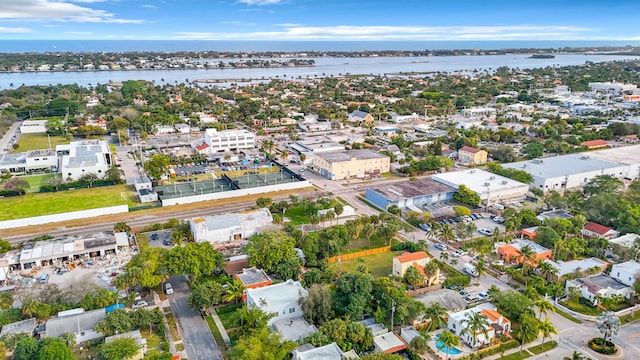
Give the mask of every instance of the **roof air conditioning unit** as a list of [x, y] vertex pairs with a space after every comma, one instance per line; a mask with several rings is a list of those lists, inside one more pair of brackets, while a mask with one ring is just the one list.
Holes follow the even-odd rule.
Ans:
[[489, 182], [485, 182], [484, 185], [485, 187], [489, 187], [490, 185], [490, 183]]
[[507, 180], [503, 180], [501, 183], [503, 185], [505, 185], [509, 182]]
[[489, 180], [495, 180], [495, 176], [490, 176]]

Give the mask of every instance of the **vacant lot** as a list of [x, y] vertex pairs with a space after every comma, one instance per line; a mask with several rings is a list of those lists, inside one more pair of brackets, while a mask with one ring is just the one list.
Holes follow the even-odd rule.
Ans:
[[394, 252], [388, 252], [376, 254], [355, 259], [347, 260], [340, 263], [333, 263], [330, 267], [336, 272], [358, 272], [358, 265], [362, 264], [366, 265], [369, 272], [375, 277], [381, 277], [386, 276], [392, 272], [392, 259], [401, 253], [399, 250]]
[[16, 152], [24, 152], [30, 150], [35, 150], [53, 148], [57, 145], [62, 144], [68, 144], [70, 141], [66, 137], [62, 136], [49, 136], [48, 138], [46, 134], [38, 133], [34, 133], [32, 134], [22, 134], [19, 139], [19, 146]]
[[0, 199], [0, 207], [2, 210], [0, 213], [0, 220], [8, 220], [29, 217], [83, 210], [126, 204], [131, 205], [128, 200], [121, 199], [121, 193], [128, 194], [129, 191], [125, 185], [116, 185], [104, 187], [63, 191], [50, 193], [30, 193], [23, 196], [12, 197]]

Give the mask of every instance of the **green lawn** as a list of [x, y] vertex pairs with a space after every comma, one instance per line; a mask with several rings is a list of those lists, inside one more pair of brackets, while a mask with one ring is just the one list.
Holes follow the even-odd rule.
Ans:
[[557, 343], [554, 341], [548, 341], [543, 344], [544, 345], [539, 345], [528, 348], [529, 351], [537, 355], [543, 353], [552, 349], [556, 347]]
[[[359, 264], [364, 263], [367, 267], [369, 272], [375, 277], [382, 277], [386, 276], [392, 272], [392, 261], [393, 257], [400, 254], [400, 251], [390, 252], [381, 253], [350, 260], [342, 261], [341, 264], [337, 263], [330, 264], [331, 269], [337, 273], [341, 271], [342, 273], [349, 272], [358, 272], [357, 268]], [[362, 259], [362, 262], [357, 260]]]
[[[68, 144], [70, 141], [66, 137], [62, 136], [51, 136], [47, 137], [47, 135], [42, 133], [35, 133], [31, 134], [23, 134], [20, 136], [18, 144], [19, 146], [16, 152], [24, 152], [30, 150], [35, 150], [53, 148], [57, 145], [62, 144]], [[49, 147], [49, 140], [51, 145]]]
[[72, 190], [48, 193], [29, 193], [23, 196], [9, 197], [0, 199], [0, 206], [2, 210], [0, 213], [0, 221], [52, 214], [91, 209], [112, 206], [124, 204], [133, 205], [132, 201], [121, 199], [121, 193], [126, 194], [129, 200], [129, 190], [125, 184], [109, 186], [94, 188]]
[[512, 354], [501, 357], [499, 358], [502, 360], [518, 360], [527, 358], [533, 356], [525, 350], [522, 351], [522, 356], [519, 355], [519, 352], [516, 352]]
[[285, 216], [291, 224], [296, 225], [306, 224], [310, 223], [309, 217], [306, 211], [303, 207], [293, 207], [285, 210]]
[[622, 324], [624, 324], [636, 321], [636, 320], [640, 319], [640, 311], [636, 311], [632, 313], [627, 315], [625, 315], [620, 317]]
[[[356, 239], [350, 241], [345, 250], [344, 253], [350, 253], [365, 250], [386, 246], [387, 246], [387, 239], [374, 235], [372, 235], [369, 244], [369, 239], [364, 238], [360, 238]], [[392, 245], [398, 241], [394, 239], [391, 243]]]
[[49, 185], [48, 180], [52, 178], [55, 174], [49, 173], [51, 174], [32, 175], [22, 177], [29, 183], [30, 187], [29, 191], [27, 192], [33, 193], [38, 192], [41, 186], [44, 186]]
[[585, 315], [595, 316], [599, 316], [601, 313], [603, 311], [596, 307], [592, 307], [582, 304], [577, 300], [567, 299], [569, 300], [562, 301], [561, 304], [569, 309]]
[[226, 352], [226, 344], [223, 339], [221, 335], [220, 331], [216, 325], [211, 315], [207, 315], [205, 319], [214, 338], [218, 346], [218, 347], [223, 354]]

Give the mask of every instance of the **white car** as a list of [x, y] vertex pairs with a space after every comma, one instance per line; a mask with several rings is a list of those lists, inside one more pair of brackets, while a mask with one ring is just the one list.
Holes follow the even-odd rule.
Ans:
[[143, 308], [148, 306], [148, 303], [144, 300], [138, 300], [140, 301], [136, 301], [132, 306], [132, 310], [133, 309]]
[[480, 234], [488, 236], [492, 235], [494, 233], [490, 230], [485, 228], [479, 228], [478, 231]]
[[435, 247], [440, 250], [444, 251], [447, 250], [447, 246], [446, 245], [441, 243], [437, 243], [436, 245], [435, 243]]
[[173, 289], [171, 284], [170, 283], [166, 283], [165, 286], [165, 292], [168, 296], [169, 295], [173, 294]]
[[465, 251], [461, 249], [458, 249], [453, 252], [450, 254], [454, 257], [458, 257], [466, 254], [466, 252]]

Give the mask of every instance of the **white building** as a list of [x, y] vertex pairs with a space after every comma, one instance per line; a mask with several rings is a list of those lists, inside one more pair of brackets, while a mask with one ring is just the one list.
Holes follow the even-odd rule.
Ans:
[[56, 153], [63, 154], [61, 159], [60, 172], [64, 178], [71, 178], [76, 181], [86, 174], [95, 174], [100, 178], [104, 177], [106, 173], [112, 165], [110, 151], [106, 142], [102, 140], [84, 140], [82, 141], [75, 141], [65, 145], [56, 145]]
[[31, 133], [46, 133], [47, 131], [47, 125], [48, 121], [46, 120], [24, 120], [21, 125], [20, 127], [20, 131], [22, 134]]
[[[448, 319], [448, 329], [456, 335], [459, 336], [464, 343], [472, 347], [489, 344], [493, 341], [497, 334], [506, 334], [510, 332], [511, 328], [511, 321], [498, 312], [496, 307], [490, 303], [483, 303], [471, 308], [454, 313], [450, 313]], [[488, 319], [486, 328], [487, 334], [483, 332], [477, 333], [475, 339], [475, 344], [473, 334], [467, 329], [469, 317], [474, 313], [480, 313]]]
[[479, 195], [483, 203], [487, 204], [496, 203], [505, 203], [523, 200], [529, 190], [529, 185], [483, 170], [477, 169], [470, 169], [470, 170], [451, 172], [433, 175], [431, 179], [458, 189], [460, 185], [464, 185], [475, 192]]
[[640, 264], [635, 261], [631, 260], [626, 262], [618, 264], [613, 265], [611, 269], [610, 276], [614, 279], [628, 286], [633, 286], [637, 278], [640, 277]]
[[633, 288], [613, 278], [603, 274], [596, 275], [566, 281], [565, 287], [567, 291], [574, 287], [579, 288], [581, 296], [589, 300], [594, 304], [598, 303], [598, 297], [605, 298], [610, 298], [616, 295], [629, 299], [635, 294]]
[[193, 234], [195, 242], [209, 242], [213, 244], [220, 244], [231, 241], [245, 239], [257, 233], [261, 229], [273, 224], [273, 218], [267, 207], [250, 212], [244, 213], [236, 213], [202, 217], [193, 218], [189, 220], [190, 228]]
[[236, 151], [242, 149], [251, 148], [255, 148], [255, 134], [245, 129], [218, 131], [212, 128], [208, 128], [205, 132], [204, 142], [207, 146], [208, 152], [212, 154], [221, 152]]
[[307, 297], [309, 293], [302, 286], [299, 281], [294, 281], [290, 279], [285, 282], [255, 289], [245, 289], [247, 307], [251, 307], [259, 309], [267, 314], [274, 314], [274, 317], [268, 320], [267, 326], [271, 326], [274, 322], [285, 319], [295, 319], [303, 316], [302, 310], [300, 304], [300, 299]]
[[344, 359], [345, 354], [335, 342], [319, 347], [306, 350], [301, 350], [295, 349], [292, 353], [293, 355], [292, 360], [340, 360]]
[[33, 150], [27, 151], [25, 159], [26, 163], [25, 168], [26, 172], [36, 172], [40, 171], [49, 172], [57, 172], [58, 168], [58, 162], [59, 160], [55, 149], [44, 149], [42, 150]]

